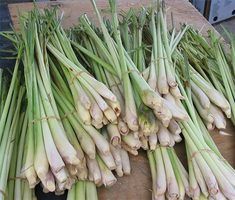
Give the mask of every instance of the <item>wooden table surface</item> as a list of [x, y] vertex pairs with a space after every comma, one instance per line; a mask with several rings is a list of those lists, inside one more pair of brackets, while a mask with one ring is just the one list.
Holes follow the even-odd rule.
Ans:
[[[117, 183], [110, 188], [105, 188], [103, 187], [99, 188], [99, 200], [151, 200], [151, 180], [150, 171], [146, 154], [144, 151], [140, 151], [139, 156], [131, 156], [132, 172], [130, 176], [119, 178]], [[171, 13], [173, 13], [173, 23], [175, 27], [179, 27], [181, 24], [186, 23], [191, 25], [202, 32], [204, 34], [206, 34], [208, 30], [215, 30], [202, 15], [186, 0], [165, 0], [167, 9], [168, 21], [169, 27], [172, 27]], [[86, 13], [91, 18], [96, 22], [96, 18], [89, 0], [78, 0], [70, 1], [43, 2], [37, 3], [40, 8], [49, 7], [57, 5], [64, 13], [63, 27], [67, 28], [77, 23], [79, 15]], [[228, 121], [226, 132], [232, 134], [232, 136], [224, 136], [220, 135], [216, 132], [211, 133], [213, 138], [223, 155], [234, 168], [235, 166], [235, 156], [234, 152], [235, 146], [235, 137], [233, 125]], [[23, 4], [10, 4], [9, 9], [14, 27], [18, 28], [18, 16], [19, 12], [31, 10], [33, 6], [32, 2]], [[130, 8], [138, 8], [142, 6], [150, 6], [151, 0], [117, 0], [119, 9], [126, 10]], [[186, 163], [186, 157], [183, 142], [175, 146], [179, 157], [183, 163]], [[100, 9], [102, 9], [102, 14], [106, 16], [108, 12], [107, 5], [108, 0], [97, 0], [97, 4]]]

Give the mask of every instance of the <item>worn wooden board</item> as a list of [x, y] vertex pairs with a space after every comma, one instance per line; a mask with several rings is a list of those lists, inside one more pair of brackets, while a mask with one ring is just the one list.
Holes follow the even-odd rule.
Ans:
[[[204, 17], [186, 0], [165, 0], [166, 4], [168, 16], [168, 20], [170, 27], [172, 24], [171, 13], [173, 13], [173, 20], [176, 27], [183, 23], [192, 24], [196, 28], [200, 30], [203, 29], [202, 32], [206, 32], [209, 29], [215, 30]], [[41, 8], [58, 6], [64, 13], [64, 17], [63, 24], [66, 28], [71, 26], [77, 23], [78, 18], [80, 15], [85, 13], [91, 18], [95, 21], [97, 19], [93, 10], [90, 0], [63, 0], [65, 1], [60, 1], [40, 2], [36, 5]], [[32, 3], [21, 3], [19, 4], [9, 4], [9, 8], [13, 24], [17, 29], [19, 22], [19, 13], [30, 10], [34, 7]], [[143, 6], [147, 7], [151, 5], [152, 0], [117, 0], [119, 10], [127, 10], [130, 8], [139, 8]], [[101, 10], [103, 15], [107, 15], [109, 13], [108, 4], [108, 0], [97, 0], [97, 5]]]
[[[132, 172], [131, 176], [129, 176], [118, 178], [118, 182], [110, 188], [105, 188], [103, 187], [99, 188], [99, 199], [104, 200], [143, 200], [151, 199], [151, 177], [145, 151], [141, 151], [139, 156], [135, 157], [131, 155]], [[173, 13], [173, 23], [175, 27], [179, 27], [180, 24], [185, 23], [189, 24], [193, 26], [204, 34], [209, 30], [215, 30], [200, 13], [186, 0], [165, 0], [167, 9], [168, 19], [168, 23], [170, 27], [172, 26], [171, 13]], [[78, 0], [74, 1], [69, 1], [43, 2], [36, 4], [41, 8], [55, 6], [59, 6], [64, 15], [63, 25], [67, 28], [72, 26], [77, 23], [78, 16], [85, 13], [95, 21], [96, 19], [91, 4], [89, 0]], [[213, 137], [221, 152], [233, 167], [235, 167], [235, 157], [234, 153], [235, 147], [235, 138], [234, 127], [229, 122], [226, 131], [234, 136], [224, 136], [220, 135], [216, 132], [211, 133]], [[9, 7], [14, 27], [18, 27], [19, 18], [18, 17], [19, 12], [27, 11], [33, 8], [33, 3], [25, 3], [23, 4], [10, 4]], [[149, 6], [151, 1], [152, 0], [117, 0], [118, 2], [119, 9], [126, 10], [130, 8], [138, 8], [142, 6]], [[186, 163], [185, 151], [183, 143], [176, 145], [176, 149], [181, 160]], [[98, 7], [102, 10], [102, 14], [107, 15], [108, 13], [107, 4], [107, 0], [97, 0]]]

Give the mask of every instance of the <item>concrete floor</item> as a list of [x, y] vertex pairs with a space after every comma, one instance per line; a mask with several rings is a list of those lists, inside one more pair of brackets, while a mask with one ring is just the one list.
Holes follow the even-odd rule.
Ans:
[[234, 17], [232, 18], [231, 18], [227, 20], [221, 22], [214, 25], [213, 25], [216, 30], [226, 39], [227, 39], [225, 33], [224, 35], [224, 31], [222, 27], [222, 26], [229, 31], [235, 34], [235, 17]]

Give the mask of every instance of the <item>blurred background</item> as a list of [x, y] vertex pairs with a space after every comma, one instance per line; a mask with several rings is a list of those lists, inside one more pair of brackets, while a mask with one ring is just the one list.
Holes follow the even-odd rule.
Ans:
[[[220, 34], [224, 36], [222, 26], [235, 34], [235, 0], [189, 0], [199, 11], [215, 28]], [[28, 2], [32, 2], [32, 0], [0, 0], [0, 31], [6, 30], [10, 30], [11, 21], [7, 4], [13, 3]], [[3, 66], [8, 66], [8, 67], [12, 66], [14, 62], [10, 60], [1, 60], [1, 57], [5, 55], [1, 51], [0, 58], [0, 67]], [[11, 45], [10, 43], [5, 40], [0, 36], [0, 49], [6, 48]], [[45, 1], [50, 1], [48, 0], [35, 0], [36, 2]]]

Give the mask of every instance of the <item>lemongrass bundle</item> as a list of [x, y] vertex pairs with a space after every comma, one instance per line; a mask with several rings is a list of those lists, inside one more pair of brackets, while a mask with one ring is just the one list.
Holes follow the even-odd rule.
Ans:
[[185, 106], [190, 112], [190, 117], [191, 119], [187, 122], [181, 122], [180, 124], [182, 131], [186, 144], [187, 155], [189, 167], [189, 179], [191, 193], [190, 196], [198, 199], [201, 193], [208, 198], [220, 199], [218, 196], [223, 196], [229, 199], [234, 195], [234, 184], [233, 180], [235, 176], [234, 171], [231, 167], [227, 162], [222, 161], [222, 157], [214, 147], [212, 140], [206, 140], [206, 135], [208, 139], [208, 134], [206, 129], [201, 127], [196, 114], [195, 108], [194, 108], [188, 92], [189, 90], [184, 88], [178, 77], [177, 76], [178, 83], [180, 87], [182, 93], [185, 97]]
[[67, 200], [74, 200], [78, 199], [85, 200], [98, 200], [98, 197], [96, 187], [94, 184], [94, 183], [87, 181], [79, 181], [73, 186], [71, 190], [70, 189], [67, 196]]
[[[199, 113], [209, 128], [215, 127], [219, 129], [224, 128], [224, 117], [218, 109], [222, 110], [225, 115], [233, 121], [234, 121], [234, 103], [233, 99], [234, 93], [228, 83], [231, 83], [234, 87], [234, 81], [231, 76], [232, 72], [228, 65], [231, 65], [227, 59], [220, 43], [216, 36], [212, 33], [209, 34], [210, 39], [210, 43], [207, 42], [204, 37], [197, 32], [192, 28], [190, 28], [183, 39], [180, 43], [180, 45], [185, 51], [191, 65], [192, 76], [192, 90], [195, 95], [199, 101], [201, 106], [207, 109], [208, 114], [206, 115], [211, 115], [216, 122], [208, 122], [209, 117], [205, 117], [205, 112], [201, 114], [201, 109], [197, 108]], [[208, 98], [212, 104], [213, 114], [211, 112], [211, 107], [209, 109]], [[213, 112], [215, 106], [218, 107], [217, 111]], [[199, 50], [195, 51], [195, 42], [198, 49]], [[225, 96], [227, 99], [226, 101]], [[204, 102], [207, 101], [208, 103]]]
[[[8, 194], [7, 190], [8, 186], [8, 180], [9, 174], [14, 176], [14, 172], [16, 164], [15, 159], [16, 161], [16, 153], [20, 136], [20, 133], [25, 113], [21, 114], [22, 110], [22, 103], [24, 99], [25, 91], [25, 87], [20, 85], [20, 79], [21, 75], [19, 71], [20, 57], [21, 52], [20, 50], [16, 61], [14, 70], [11, 78], [9, 89], [7, 91], [6, 83], [8, 82], [2, 82], [2, 88], [5, 88], [6, 91], [1, 90], [1, 96], [3, 97], [1, 118], [0, 119], [0, 137], [1, 135], [0, 144], [0, 159], [2, 164], [0, 168], [0, 198], [5, 199]], [[11, 192], [13, 189], [13, 183], [10, 184]], [[5, 78], [5, 71], [3, 71], [4, 75], [0, 78]], [[11, 163], [13, 159], [13, 166]]]
[[158, 147], [153, 151], [148, 151], [148, 157], [151, 171], [152, 179], [152, 199], [185, 199], [186, 196], [190, 195], [188, 178], [188, 174], [178, 158], [174, 150], [172, 148]]
[[120, 114], [121, 109], [116, 97], [104, 84], [96, 80], [83, 66], [76, 57], [69, 40], [61, 26], [57, 26], [59, 22], [55, 20], [55, 16], [53, 21], [50, 25], [50, 29], [54, 30], [56, 26], [56, 31], [53, 32], [47, 45], [48, 50], [53, 54], [58, 61], [66, 81], [69, 87], [73, 98], [73, 102], [80, 117], [84, 123], [88, 125], [92, 124], [99, 128], [103, 127], [103, 118], [107, 118], [110, 123], [117, 123], [117, 118]]
[[[121, 107], [124, 107], [123, 115], [122, 117], [127, 124], [129, 129], [133, 131], [138, 131], [138, 113], [144, 111], [140, 106], [144, 105], [150, 108], [155, 115], [167, 126], [170, 119], [171, 119], [171, 115], [169, 111], [166, 107], [162, 108], [162, 99], [158, 94], [154, 92], [142, 77], [134, 63], [122, 44], [122, 39], [120, 33], [118, 20], [116, 10], [116, 5], [114, 1], [110, 1], [111, 8], [113, 17], [111, 22], [113, 26], [114, 37], [112, 38], [109, 32], [109, 27], [106, 27], [102, 20], [99, 12], [94, 1], [93, 4], [101, 26], [101, 30], [104, 38], [100, 38], [91, 25], [90, 22], [86, 16], [81, 16], [80, 21], [84, 29], [84, 33], [82, 32], [77, 33], [77, 35], [87, 35], [87, 37], [83, 37], [82, 46], [76, 42], [72, 44], [81, 52], [89, 58], [89, 66], [92, 66], [95, 62], [97, 67], [90, 67], [96, 75], [96, 77], [110, 87], [110, 88], [120, 100]], [[100, 57], [105, 61], [101, 63], [97, 57]], [[132, 87], [131, 83], [136, 85], [136, 87]]]

